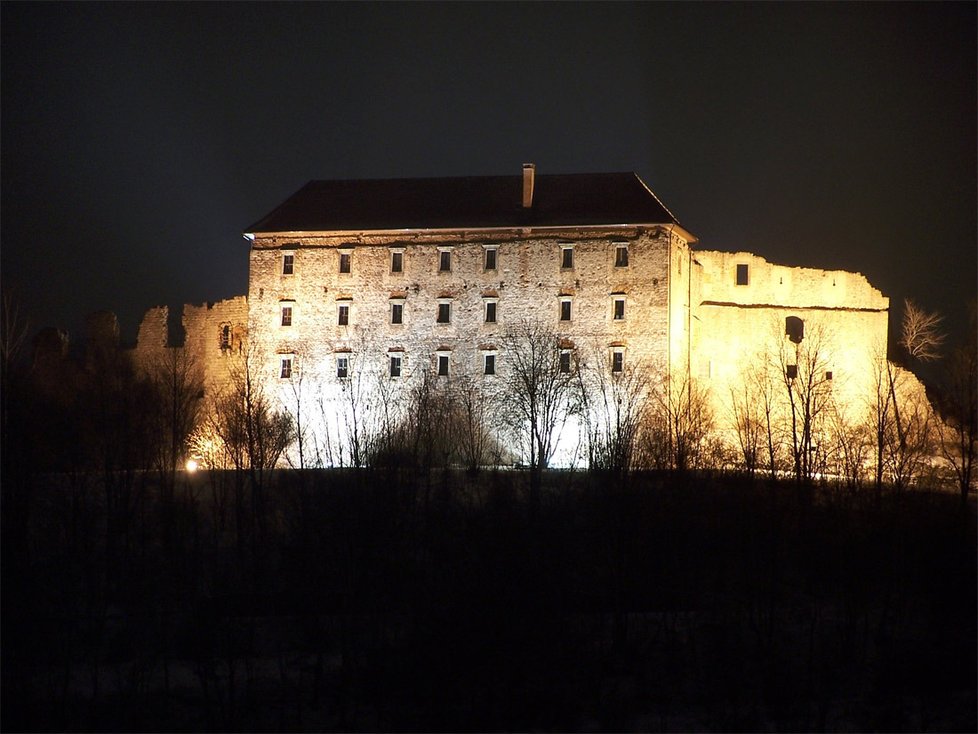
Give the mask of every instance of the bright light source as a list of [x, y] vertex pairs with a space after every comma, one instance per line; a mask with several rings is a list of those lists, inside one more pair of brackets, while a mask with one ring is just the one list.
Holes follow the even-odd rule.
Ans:
[[191, 473], [195, 472], [198, 468], [198, 463], [195, 459], [191, 458], [192, 459], [188, 459], [185, 465], [186, 471]]

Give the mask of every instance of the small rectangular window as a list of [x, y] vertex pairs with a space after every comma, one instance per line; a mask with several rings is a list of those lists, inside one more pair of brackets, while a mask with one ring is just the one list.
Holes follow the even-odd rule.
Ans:
[[391, 303], [391, 324], [403, 324], [403, 304], [397, 303]]
[[623, 320], [625, 316], [625, 298], [615, 298], [613, 302], [613, 320]]
[[560, 373], [567, 374], [571, 372], [571, 353], [568, 351], [561, 351], [559, 359], [559, 369]]
[[450, 323], [451, 317], [451, 303], [439, 303], [438, 306], [437, 323], [445, 324]]
[[736, 269], [736, 284], [739, 286], [745, 286], [749, 284], [749, 268], [748, 264], [737, 264]]
[[829, 381], [833, 380], [833, 372], [831, 371], [826, 371], [825, 374], [825, 378], [828, 382]]
[[447, 250], [441, 250], [439, 253], [439, 272], [451, 272], [451, 251]]
[[342, 304], [338, 306], [338, 325], [343, 326], [349, 325], [349, 318], [350, 306], [346, 304]]
[[789, 379], [796, 379], [798, 374], [798, 369], [796, 364], [791, 364], [786, 366], [786, 377]]
[[390, 377], [395, 378], [401, 376], [401, 371], [402, 359], [400, 355], [391, 355], [389, 359], [390, 363], [389, 367]]
[[497, 317], [497, 303], [494, 301], [486, 301], [485, 306], [485, 323], [496, 323]]
[[293, 311], [292, 306], [282, 306], [281, 311], [281, 326], [292, 326]]
[[337, 378], [342, 379], [348, 378], [349, 374], [349, 356], [339, 356], [336, 358], [337, 372]]
[[571, 300], [562, 300], [560, 303], [560, 321], [571, 321]]
[[487, 248], [484, 252], [484, 270], [489, 271], [495, 271], [497, 268], [497, 248]]
[[574, 252], [573, 247], [561, 247], [561, 269], [570, 269], [574, 267]]
[[289, 379], [292, 377], [293, 367], [293, 361], [292, 357], [281, 357], [280, 374], [280, 379]]
[[222, 324], [220, 331], [220, 349], [225, 350], [230, 349], [232, 333], [230, 324]]
[[287, 275], [293, 274], [294, 270], [294, 254], [283, 254], [282, 269], [282, 274]]
[[492, 354], [485, 354], [484, 357], [484, 375], [495, 375], [496, 363], [496, 355]]
[[615, 267], [627, 267], [629, 263], [628, 250], [628, 244], [617, 244], [615, 250]]
[[339, 270], [340, 273], [351, 273], [351, 253], [340, 253]]
[[403, 272], [403, 253], [395, 251], [391, 253], [391, 273], [399, 273]]
[[623, 362], [624, 354], [621, 350], [616, 350], [612, 352], [612, 365], [611, 365], [613, 373], [619, 373], [623, 371]]
[[449, 376], [449, 356], [442, 354], [437, 356], [437, 374], [440, 376]]

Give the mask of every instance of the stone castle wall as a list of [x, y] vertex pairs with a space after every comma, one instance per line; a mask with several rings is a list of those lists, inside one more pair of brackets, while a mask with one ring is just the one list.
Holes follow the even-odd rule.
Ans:
[[[489, 348], [501, 349], [506, 330], [527, 318], [545, 323], [580, 347], [625, 346], [629, 361], [665, 361], [668, 330], [669, 236], [664, 230], [632, 230], [621, 232], [573, 232], [516, 239], [511, 235], [442, 235], [406, 239], [374, 237], [352, 242], [345, 238], [258, 239], [252, 251], [249, 301], [252, 305], [249, 326], [252, 342], [265, 354], [295, 354], [306, 374], [331, 379], [336, 349], [371, 350], [379, 360], [391, 349], [403, 350], [405, 368], [434, 368], [434, 355], [441, 347], [450, 352], [453, 371], [480, 372], [482, 351]], [[486, 247], [497, 247], [497, 270], [487, 271], [483, 268]], [[629, 260], [626, 267], [615, 267], [615, 248], [627, 243]], [[451, 323], [436, 323], [439, 302], [451, 303]], [[561, 269], [561, 246], [573, 246], [574, 267]], [[403, 324], [391, 324], [391, 303], [403, 302]], [[570, 297], [572, 317], [568, 323], [559, 319], [560, 301]], [[485, 302], [496, 301], [497, 323], [485, 323]], [[403, 273], [391, 273], [391, 254], [398, 251], [403, 254]], [[451, 272], [438, 270], [441, 250], [451, 251]], [[625, 298], [624, 319], [613, 319], [614, 298]], [[339, 273], [339, 257], [344, 251], [350, 255], [351, 273]], [[339, 306], [349, 306], [349, 326], [338, 325]], [[293, 274], [282, 274], [283, 255], [294, 256]], [[282, 326], [282, 306], [292, 307], [292, 325]], [[506, 358], [500, 354], [499, 365], [503, 370]]]
[[[553, 331], [579, 360], [611, 362], [613, 351], [623, 351], [625, 364], [662, 368], [669, 358], [670, 333], [670, 253], [681, 245], [664, 227], [552, 231], [548, 232], [494, 231], [419, 234], [411, 237], [386, 236], [258, 237], [251, 252], [249, 340], [262, 363], [266, 390], [295, 412], [296, 408], [338, 424], [330, 429], [335, 436], [344, 432], [342, 416], [367, 379], [378, 390], [404, 392], [426, 375], [445, 382], [437, 373], [438, 356], [449, 356], [450, 379], [470, 379], [490, 389], [501, 389], [509, 368], [507, 335], [525, 322], [538, 323]], [[301, 376], [301, 396], [295, 375], [282, 379], [281, 360], [290, 358]], [[389, 372], [391, 355], [401, 358], [401, 375], [392, 387]], [[403, 324], [391, 324], [391, 304], [403, 305]], [[485, 355], [496, 355], [496, 375], [484, 375]], [[573, 247], [573, 267], [562, 268], [562, 248]], [[450, 304], [450, 323], [438, 323], [439, 304]], [[496, 249], [496, 269], [485, 269], [486, 249]], [[337, 359], [348, 360], [352, 374], [338, 378]], [[560, 320], [561, 301], [571, 300], [571, 320]], [[486, 302], [496, 303], [496, 322], [486, 322]], [[401, 253], [403, 272], [392, 272], [392, 253]], [[441, 252], [450, 252], [451, 271], [440, 270]], [[616, 250], [627, 246], [627, 265], [616, 264]], [[615, 319], [615, 299], [624, 299], [624, 318]], [[350, 273], [340, 273], [340, 255], [350, 256]], [[292, 308], [292, 324], [282, 325], [282, 307]], [[348, 325], [339, 325], [340, 306], [350, 309]], [[283, 273], [284, 256], [292, 256], [292, 274]], [[569, 457], [576, 449], [569, 445], [563, 452]]]
[[[229, 378], [228, 361], [245, 349], [247, 337], [248, 304], [245, 296], [238, 296], [230, 299], [198, 305], [184, 305], [181, 322], [184, 330], [183, 348], [200, 367], [207, 395], [215, 395], [225, 388]], [[175, 346], [170, 344], [168, 329], [169, 308], [164, 306], [150, 308], [140, 322], [136, 345], [132, 353], [136, 366], [145, 371], [164, 363], [167, 351]]]
[[[258, 237], [251, 250], [249, 296], [184, 308], [185, 346], [203, 366], [207, 393], [215, 395], [226, 386], [233, 357], [247, 353], [266, 393], [291, 413], [301, 410], [309, 426], [342, 444], [351, 400], [380, 385], [404, 404], [409, 387], [425, 375], [437, 379], [437, 356], [448, 355], [451, 379], [471, 379], [491, 388], [503, 386], [507, 369], [507, 332], [527, 319], [549, 326], [583, 361], [610, 360], [612, 351], [624, 351], [626, 365], [686, 374], [707, 388], [720, 430], [728, 430], [732, 412], [731, 391], [743, 386], [749, 375], [765, 370], [778, 381], [784, 365], [815, 357], [839, 405], [862, 409], [886, 346], [888, 300], [860, 274], [776, 265], [752, 254], [692, 250], [684, 239], [666, 227], [527, 232], [518, 230], [363, 236]], [[150, 309], [141, 323], [135, 357], [144, 366], [161, 359], [167, 349], [167, 308]], [[802, 320], [805, 332], [800, 344], [790, 341], [785, 328], [788, 316]], [[573, 247], [573, 268], [561, 268], [561, 247]], [[496, 354], [496, 375], [483, 375], [485, 354]], [[401, 378], [390, 380], [390, 356], [401, 357]], [[451, 304], [450, 323], [437, 323], [439, 303]], [[571, 299], [572, 320], [559, 319], [561, 299]], [[496, 249], [496, 269], [485, 270], [485, 249]], [[616, 248], [627, 244], [628, 265], [616, 265]], [[402, 324], [391, 323], [391, 304], [403, 306]], [[496, 303], [496, 323], [486, 323], [486, 302]], [[614, 300], [625, 299], [624, 319], [614, 319]], [[338, 357], [347, 360], [350, 372], [345, 379], [337, 375]], [[450, 252], [451, 270], [443, 273], [439, 266], [442, 251]], [[392, 252], [401, 254], [403, 272], [391, 272]], [[340, 273], [340, 255], [349, 255], [350, 273]], [[292, 375], [282, 378], [282, 359], [291, 360]], [[340, 306], [348, 308], [348, 325], [339, 324]], [[746, 284], [738, 284], [738, 265], [746, 266]], [[291, 324], [282, 325], [284, 306], [291, 308]], [[292, 256], [292, 273], [284, 272], [284, 257]], [[573, 461], [574, 447], [566, 450], [564, 459]], [[331, 439], [312, 437], [319, 447]]]
[[[691, 347], [693, 357], [692, 374], [710, 385], [718, 417], [725, 420], [731, 414], [730, 391], [740, 389], [752, 376], [769, 369], [779, 380], [782, 366], [816, 359], [823, 378], [828, 377], [837, 404], [857, 412], [864, 409], [880, 359], [885, 358], [889, 301], [860, 274], [776, 265], [750, 253], [696, 252], [698, 282]], [[786, 321], [791, 316], [803, 321], [804, 335], [800, 343], [793, 343], [786, 333]], [[747, 265], [747, 283], [738, 285], [737, 265]]]

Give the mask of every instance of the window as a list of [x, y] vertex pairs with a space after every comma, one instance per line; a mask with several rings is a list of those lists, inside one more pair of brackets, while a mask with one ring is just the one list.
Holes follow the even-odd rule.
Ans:
[[450, 323], [451, 319], [451, 303], [447, 301], [442, 301], [438, 303], [437, 323], [444, 324]]
[[789, 379], [793, 379], [797, 378], [798, 370], [796, 364], [790, 364], [786, 366], [786, 377]]
[[349, 355], [340, 355], [336, 357], [337, 378], [341, 379], [345, 379], [349, 377]]
[[341, 252], [340, 255], [339, 268], [339, 272], [347, 274], [351, 272], [351, 253], [347, 252]]
[[625, 316], [625, 297], [614, 297], [613, 302], [613, 320], [624, 320]]
[[484, 354], [484, 375], [496, 375], [496, 354]]
[[451, 272], [451, 250], [439, 250], [439, 272]]
[[293, 356], [282, 356], [280, 363], [280, 379], [291, 379], [293, 371]]
[[571, 299], [568, 297], [563, 297], [560, 302], [560, 321], [570, 321], [572, 316], [571, 307]]
[[225, 350], [230, 349], [231, 345], [232, 333], [230, 324], [223, 324], [220, 329], [220, 349]]
[[497, 268], [497, 248], [493, 247], [487, 247], [484, 251], [484, 271], [495, 271]]
[[284, 254], [282, 264], [282, 275], [289, 275], [293, 274], [294, 270], [294, 254]]
[[403, 272], [403, 252], [399, 251], [391, 251], [391, 273], [399, 273]]
[[338, 307], [338, 325], [343, 326], [349, 326], [349, 320], [350, 308], [349, 304], [340, 304]]
[[572, 246], [561, 246], [561, 269], [570, 269], [574, 267], [574, 251]]
[[403, 324], [403, 304], [398, 302], [392, 302], [391, 307], [390, 324]]
[[437, 354], [437, 372], [438, 376], [449, 376], [449, 355], [445, 354]]
[[389, 355], [389, 372], [391, 378], [401, 377], [402, 358], [400, 355]]
[[628, 244], [615, 244], [615, 267], [627, 267], [629, 263], [628, 250]]
[[748, 264], [736, 264], [736, 284], [739, 286], [745, 286], [749, 284], [749, 268]]
[[825, 374], [825, 378], [828, 382], [829, 381], [833, 380], [833, 372], [831, 371], [826, 371]]
[[794, 316], [788, 316], [785, 320], [785, 334], [792, 343], [800, 344], [804, 337], [804, 321], [798, 317]]
[[281, 326], [292, 326], [293, 310], [292, 305], [282, 305], [281, 310]]
[[571, 372], [571, 352], [568, 350], [561, 350], [559, 357], [559, 373], [567, 374]]
[[621, 349], [616, 349], [612, 352], [611, 359], [611, 367], [612, 373], [620, 373], [623, 371], [624, 351]]
[[496, 323], [497, 319], [497, 302], [494, 300], [487, 300], [485, 303], [485, 323]]

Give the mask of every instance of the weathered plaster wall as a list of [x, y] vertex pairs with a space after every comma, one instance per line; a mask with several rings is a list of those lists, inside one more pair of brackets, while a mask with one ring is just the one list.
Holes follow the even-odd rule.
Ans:
[[[889, 301], [860, 274], [776, 265], [750, 253], [695, 252], [698, 278], [692, 342], [693, 363], [692, 374], [709, 385], [720, 420], [730, 417], [730, 389], [742, 386], [749, 375], [767, 367], [796, 362], [791, 352], [803, 357], [816, 353], [826, 372], [832, 372], [832, 388], [835, 399], [853, 410], [864, 407], [871, 388], [875, 365], [886, 350]], [[794, 345], [785, 335], [785, 321], [790, 315], [801, 319], [806, 327], [802, 344]], [[748, 285], [737, 285], [737, 264], [748, 265]]]

